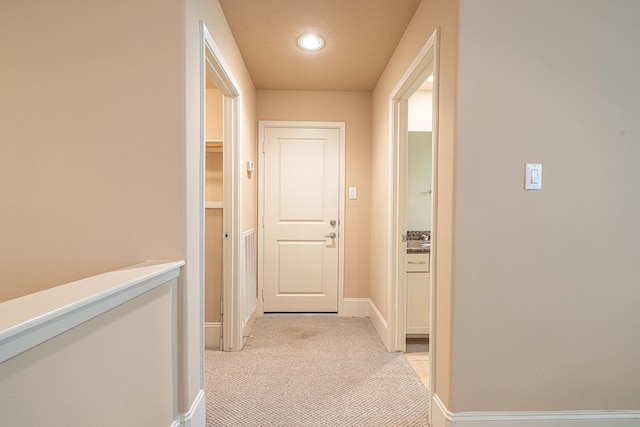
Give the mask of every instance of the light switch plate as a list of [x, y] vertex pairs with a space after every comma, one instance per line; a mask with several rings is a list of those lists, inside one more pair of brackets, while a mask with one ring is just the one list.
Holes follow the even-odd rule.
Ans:
[[349, 187], [349, 198], [350, 200], [354, 200], [357, 199], [357, 188], [355, 187]]
[[525, 190], [540, 190], [542, 187], [542, 164], [530, 163], [525, 163]]

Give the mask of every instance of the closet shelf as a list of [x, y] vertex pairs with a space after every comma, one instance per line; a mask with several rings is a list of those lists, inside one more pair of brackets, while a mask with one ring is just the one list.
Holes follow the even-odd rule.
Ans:
[[225, 206], [224, 205], [223, 201], [205, 201], [205, 209], [221, 209]]
[[206, 151], [209, 152], [222, 152], [223, 147], [223, 143], [222, 140], [206, 140], [206, 145], [205, 143]]

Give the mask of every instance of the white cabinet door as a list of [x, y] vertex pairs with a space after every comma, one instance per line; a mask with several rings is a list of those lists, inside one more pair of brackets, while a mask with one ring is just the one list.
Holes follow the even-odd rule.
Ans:
[[430, 273], [423, 272], [423, 273], [412, 272], [407, 274], [407, 305], [406, 334], [429, 334], [430, 306]]
[[430, 271], [429, 267], [430, 253], [420, 253], [418, 254], [407, 254], [406, 276], [407, 278], [406, 294], [407, 298], [406, 313], [406, 334], [424, 335], [429, 334], [430, 308]]

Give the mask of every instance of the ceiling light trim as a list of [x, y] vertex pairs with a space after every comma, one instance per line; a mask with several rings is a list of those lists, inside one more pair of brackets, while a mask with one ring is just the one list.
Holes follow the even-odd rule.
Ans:
[[299, 37], [297, 43], [298, 47], [303, 50], [310, 52], [315, 52], [320, 50], [324, 47], [325, 43], [324, 39], [320, 35], [313, 33], [306, 33]]

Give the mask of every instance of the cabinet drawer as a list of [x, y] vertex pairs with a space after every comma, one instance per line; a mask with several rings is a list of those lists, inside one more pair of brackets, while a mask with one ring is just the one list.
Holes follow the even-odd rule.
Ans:
[[430, 272], [430, 253], [420, 253], [418, 254], [406, 254], [406, 272]]

